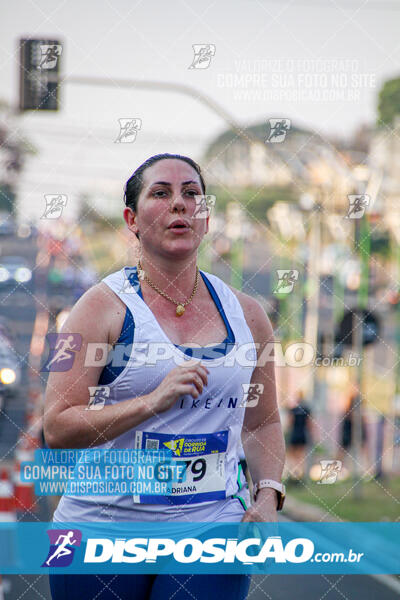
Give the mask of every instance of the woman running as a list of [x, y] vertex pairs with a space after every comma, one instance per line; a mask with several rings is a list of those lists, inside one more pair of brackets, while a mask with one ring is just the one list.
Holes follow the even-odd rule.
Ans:
[[[69, 371], [50, 373], [46, 390], [45, 437], [49, 448], [127, 448], [158, 449], [166, 446], [179, 456], [183, 448], [192, 448], [201, 468], [187, 475], [185, 483], [177, 484], [165, 495], [103, 496], [63, 496], [54, 515], [54, 522], [95, 521], [259, 521], [277, 521], [276, 510], [283, 497], [281, 479], [284, 461], [284, 444], [276, 397], [274, 364], [271, 358], [258, 361], [265, 346], [273, 341], [272, 327], [262, 306], [253, 298], [232, 288], [214, 275], [197, 268], [198, 247], [208, 230], [209, 217], [198, 211], [196, 200], [207, 194], [200, 167], [192, 159], [180, 155], [162, 154], [151, 157], [136, 170], [126, 184], [124, 218], [130, 231], [140, 240], [140, 258], [137, 267], [125, 267], [107, 276], [87, 291], [74, 306], [62, 329], [62, 333], [80, 333], [81, 346]], [[223, 594], [233, 600], [247, 598], [250, 580], [248, 575], [50, 575], [53, 600], [76, 598], [158, 600], [165, 598], [201, 600]], [[91, 344], [111, 344], [114, 350], [123, 348], [129, 362], [85, 367], [86, 349]], [[242, 444], [256, 493], [252, 504], [240, 468], [239, 455]], [[90, 403], [89, 387], [106, 387], [101, 410], [87, 410]]]

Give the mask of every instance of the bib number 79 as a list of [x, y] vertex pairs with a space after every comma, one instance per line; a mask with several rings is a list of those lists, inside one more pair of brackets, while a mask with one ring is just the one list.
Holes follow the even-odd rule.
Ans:
[[177, 461], [177, 464], [184, 465], [184, 470], [178, 482], [181, 483], [189, 468], [193, 476], [193, 481], [199, 481], [205, 476], [206, 472], [206, 462], [204, 458], [200, 458], [193, 461], [189, 460], [183, 461]]
[[194, 482], [199, 481], [206, 475], [206, 460], [202, 458], [199, 458], [194, 460], [177, 461], [173, 464], [165, 462], [156, 464], [154, 473], [155, 477], [158, 481], [167, 481], [176, 480], [178, 484], [183, 482], [189, 469], [190, 471]]

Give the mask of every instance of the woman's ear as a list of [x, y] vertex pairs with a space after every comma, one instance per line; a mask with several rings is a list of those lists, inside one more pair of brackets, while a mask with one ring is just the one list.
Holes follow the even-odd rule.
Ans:
[[130, 207], [126, 207], [123, 212], [123, 216], [129, 230], [133, 233], [138, 236], [138, 228], [136, 220], [136, 212]]

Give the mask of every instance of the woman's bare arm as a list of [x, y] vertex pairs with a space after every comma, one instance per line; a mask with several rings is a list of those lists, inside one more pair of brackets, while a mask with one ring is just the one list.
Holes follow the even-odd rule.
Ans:
[[110, 323], [115, 311], [115, 304], [105, 290], [103, 284], [98, 284], [86, 292], [74, 306], [60, 333], [76, 333], [80, 335], [82, 343], [81, 348], [75, 355], [71, 368], [64, 372], [50, 371], [46, 391], [44, 421], [44, 433], [46, 442], [50, 448], [78, 448], [94, 446], [112, 439], [152, 416], [150, 404], [147, 395], [120, 402], [114, 405], [104, 406], [102, 410], [87, 410], [90, 397], [89, 386], [97, 386], [103, 366], [84, 366], [88, 345], [92, 343], [101, 343], [108, 344]]
[[[258, 362], [253, 372], [251, 383], [263, 385], [257, 404], [246, 408], [242, 434], [242, 441], [246, 459], [253, 482], [263, 479], [270, 479], [280, 482], [282, 475], [285, 459], [285, 445], [277, 402], [275, 371], [275, 366], [273, 356], [273, 350], [263, 355], [269, 358]], [[255, 343], [258, 344], [257, 355], [259, 360], [262, 354], [266, 344], [273, 344], [274, 340], [273, 330], [270, 321], [263, 308], [258, 301], [242, 293], [237, 293], [240, 301]], [[267, 487], [259, 491], [256, 503], [251, 506], [243, 520], [274, 520], [276, 511], [276, 491]]]
[[88, 387], [97, 386], [103, 366], [86, 366], [85, 358], [89, 344], [109, 344], [108, 349], [112, 348], [110, 342], [115, 342], [116, 332], [110, 337], [110, 324], [115, 320], [116, 312], [115, 302], [105, 288], [106, 284], [101, 283], [89, 290], [82, 296], [72, 310], [60, 333], [76, 333], [80, 335], [82, 344], [80, 350], [76, 352], [71, 368], [64, 372], [50, 372], [46, 391], [44, 421], [44, 435], [49, 448], [86, 448], [98, 445], [111, 440], [142, 423], [153, 416], [169, 409], [183, 394], [191, 394], [195, 399], [202, 392], [203, 386], [207, 384], [207, 368], [197, 361], [193, 364], [188, 362], [171, 370], [156, 388], [148, 394], [136, 397], [105, 406], [100, 410], [87, 410], [90, 395]]

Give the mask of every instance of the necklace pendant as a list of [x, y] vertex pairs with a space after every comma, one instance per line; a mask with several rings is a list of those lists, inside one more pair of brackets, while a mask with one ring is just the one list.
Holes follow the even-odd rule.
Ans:
[[178, 304], [176, 308], [176, 316], [181, 316], [185, 311], [185, 309], [183, 305], [182, 304]]

